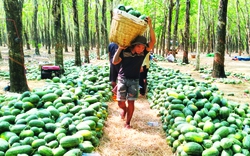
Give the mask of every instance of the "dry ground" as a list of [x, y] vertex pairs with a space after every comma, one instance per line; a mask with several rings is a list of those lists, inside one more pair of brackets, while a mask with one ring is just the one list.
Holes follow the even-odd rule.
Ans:
[[[161, 127], [161, 123], [156, 111], [149, 108], [149, 104], [146, 98], [140, 97], [136, 102], [135, 106], [135, 110], [132, 122], [133, 129], [128, 130], [123, 128], [124, 121], [120, 119], [119, 114], [119, 110], [117, 104], [117, 102], [113, 101], [109, 102], [109, 115], [105, 125], [103, 138], [101, 140], [100, 146], [96, 149], [96, 153], [98, 153], [102, 156], [172, 156], [171, 148], [167, 145], [165, 140], [166, 136]], [[213, 83], [218, 86], [221, 91], [225, 93], [226, 98], [239, 102], [244, 103], [250, 103], [250, 98], [243, 91], [246, 89], [250, 89], [250, 82], [244, 82], [241, 84], [235, 85], [218, 83], [218, 81]], [[194, 70], [193, 62], [196, 60], [190, 57], [190, 64], [184, 66], [178, 65], [174, 63], [162, 62], [158, 62], [159, 65], [167, 68], [171, 68], [178, 69], [182, 72], [191, 74], [195, 79], [201, 81], [205, 81], [202, 77], [200, 73]], [[226, 56], [225, 63], [225, 67], [226, 71], [231, 71], [237, 73], [243, 73], [250, 74], [250, 62], [242, 61], [232, 61], [230, 56]], [[0, 47], [0, 50], [5, 59], [0, 61], [0, 70], [8, 70], [7, 51], [5, 47]], [[205, 57], [205, 54], [201, 54], [201, 67], [204, 66], [212, 67], [213, 58]], [[28, 81], [28, 84], [31, 89], [43, 86], [45, 84], [44, 81]], [[50, 60], [53, 56], [48, 56], [45, 52], [41, 52], [42, 57], [37, 57], [35, 56], [28, 59], [45, 60]], [[0, 84], [0, 93], [5, 94], [2, 89], [7, 84], [8, 80], [1, 79]], [[108, 60], [97, 61], [99, 60], [91, 60], [91, 63], [100, 64], [106, 63]], [[149, 126], [147, 122], [158, 122], [159, 126]], [[182, 58], [182, 55], [180, 52], [177, 56], [178, 60]], [[65, 53], [66, 56], [72, 57], [73, 53]], [[228, 93], [234, 93], [236, 96], [227, 96]], [[26, 54], [28, 53], [32, 55], [34, 51], [28, 51], [24, 53]]]
[[[105, 125], [104, 133], [106, 133], [101, 140], [101, 144], [97, 150], [102, 156], [153, 156], [151, 155], [158, 156], [171, 156], [172, 154], [171, 149], [166, 143], [165, 139], [166, 137], [161, 127], [161, 124], [156, 111], [150, 109], [148, 101], [144, 98], [139, 98], [136, 102], [134, 115], [132, 120], [132, 124], [133, 128], [131, 129], [126, 129], [123, 127], [125, 123], [119, 116], [119, 110], [116, 102], [109, 103], [109, 116]], [[157, 126], [152, 126], [148, 125], [148, 122], [156, 122], [160, 124]]]

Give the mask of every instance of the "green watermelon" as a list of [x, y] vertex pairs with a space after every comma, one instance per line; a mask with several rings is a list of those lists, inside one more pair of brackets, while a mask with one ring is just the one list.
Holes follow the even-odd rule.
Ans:
[[124, 5], [125, 4], [119, 4], [117, 7], [119, 10], [126, 11], [126, 9]]

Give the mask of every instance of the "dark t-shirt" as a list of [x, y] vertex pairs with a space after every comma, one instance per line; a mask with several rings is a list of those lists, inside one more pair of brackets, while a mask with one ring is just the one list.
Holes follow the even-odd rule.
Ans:
[[108, 51], [110, 52], [110, 57], [109, 60], [110, 58], [110, 62], [112, 65], [112, 60], [114, 55], [118, 48], [118, 45], [112, 42], [113, 43], [110, 43], [108, 47]]
[[148, 52], [149, 51], [143, 50], [145, 51], [140, 54], [136, 54], [138, 53], [132, 54], [132, 53], [130, 48], [126, 48], [128, 49], [123, 50], [120, 55], [121, 59], [122, 59], [120, 69], [118, 75], [118, 76], [122, 78], [133, 79], [139, 79], [140, 73], [140, 69], [142, 64], [145, 57]]
[[119, 70], [120, 68], [120, 64], [115, 65], [113, 64], [112, 63], [112, 62], [114, 55], [116, 52], [118, 48], [118, 45], [112, 42], [112, 43], [109, 44], [108, 48], [110, 55], [109, 54], [110, 64], [110, 73], [109, 80], [112, 82], [116, 82], [118, 75]]

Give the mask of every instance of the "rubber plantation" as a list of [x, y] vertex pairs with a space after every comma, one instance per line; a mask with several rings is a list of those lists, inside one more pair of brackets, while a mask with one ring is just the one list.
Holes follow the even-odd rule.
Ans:
[[[65, 156], [82, 155], [82, 153], [90, 153], [95, 152], [95, 148], [101, 144], [99, 140], [103, 135], [103, 130], [108, 114], [108, 107], [107, 102], [113, 99], [109, 82], [109, 66], [107, 63], [102, 66], [87, 64], [80, 67], [74, 67], [72, 61], [65, 61], [65, 68], [66, 70], [63, 76], [45, 80], [46, 85], [17, 95], [1, 95], [0, 140], [0, 155], [11, 156], [22, 154], [24, 155], [47, 156]], [[228, 100], [218, 88], [211, 83], [194, 80], [190, 75], [182, 73], [178, 70], [161, 67], [155, 63], [151, 63], [148, 79], [148, 91], [147, 98], [150, 103], [150, 108], [157, 110], [162, 124], [162, 128], [166, 134], [166, 142], [171, 148], [173, 154], [180, 155], [199, 155], [203, 156], [214, 155], [249, 155], [250, 145], [250, 113], [248, 104], [242, 104]], [[28, 67], [27, 76], [30, 79], [41, 81], [39, 68]]]

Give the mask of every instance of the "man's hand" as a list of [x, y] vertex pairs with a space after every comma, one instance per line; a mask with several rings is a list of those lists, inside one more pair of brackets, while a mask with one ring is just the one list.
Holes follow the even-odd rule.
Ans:
[[140, 72], [143, 72], [143, 67], [141, 67], [140, 70]]
[[113, 58], [112, 63], [115, 65], [119, 64], [122, 60], [119, 56], [122, 50], [126, 49], [126, 47], [120, 46], [120, 44]]
[[128, 47], [123, 46], [119, 46], [119, 49], [123, 50], [127, 48]]
[[152, 25], [152, 21], [150, 17], [149, 16], [145, 18], [145, 21], [149, 24], [147, 25]]
[[153, 31], [152, 21], [150, 17], [148, 17], [145, 19], [148, 24], [149, 28], [150, 38], [150, 40], [148, 44], [147, 51], [151, 51], [153, 49], [155, 42], [156, 44], [156, 39], [154, 29]]

